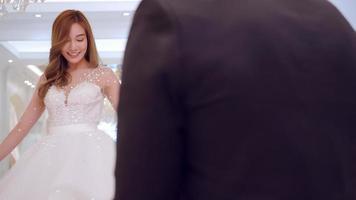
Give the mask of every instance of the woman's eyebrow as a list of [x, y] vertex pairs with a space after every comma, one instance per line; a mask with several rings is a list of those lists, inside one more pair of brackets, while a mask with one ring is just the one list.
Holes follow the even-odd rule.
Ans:
[[85, 35], [85, 33], [80, 34], [76, 35], [76, 37], [86, 36]]

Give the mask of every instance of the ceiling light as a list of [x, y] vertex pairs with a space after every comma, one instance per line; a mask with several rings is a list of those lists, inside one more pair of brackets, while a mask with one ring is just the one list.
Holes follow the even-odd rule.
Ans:
[[13, 63], [13, 60], [9, 59], [8, 62], [9, 63]]
[[34, 16], [37, 18], [41, 18], [42, 16], [42, 14], [35, 14]]
[[124, 11], [123, 16], [130, 16], [130, 12], [125, 12]]
[[27, 80], [25, 80], [24, 83], [30, 87], [33, 88], [35, 88], [35, 85], [31, 82]]
[[37, 66], [33, 65], [27, 65], [28, 70], [29, 69], [39, 76], [41, 76], [43, 73]]

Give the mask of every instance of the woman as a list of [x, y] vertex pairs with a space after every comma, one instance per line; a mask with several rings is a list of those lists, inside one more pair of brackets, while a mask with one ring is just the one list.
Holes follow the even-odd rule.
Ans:
[[111, 69], [98, 64], [98, 56], [91, 28], [86, 18], [80, 11], [72, 10], [65, 10], [55, 19], [52, 29], [52, 45], [49, 58], [49, 64], [40, 79], [30, 103], [19, 122], [0, 145], [0, 160], [4, 158], [26, 135], [46, 108], [49, 114], [48, 121], [48, 134], [26, 152], [18, 162], [0, 182], [0, 199], [22, 200], [27, 199], [45, 200], [50, 199], [111, 199], [114, 193], [114, 186], [115, 144], [109, 136], [98, 130], [97, 126], [103, 105], [103, 100], [106, 96], [116, 110], [118, 103], [119, 83]]

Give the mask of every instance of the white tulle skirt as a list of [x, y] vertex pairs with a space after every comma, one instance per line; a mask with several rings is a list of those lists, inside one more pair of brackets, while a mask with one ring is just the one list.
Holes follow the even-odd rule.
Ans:
[[26, 151], [15, 165], [0, 181], [0, 200], [108, 200], [113, 198], [115, 184], [114, 173], [114, 169], [116, 156], [115, 143], [108, 135], [96, 128], [96, 125], [90, 124], [78, 124], [74, 125], [70, 125], [53, 127], [49, 128], [49, 134], [41, 139], [41, 140]]

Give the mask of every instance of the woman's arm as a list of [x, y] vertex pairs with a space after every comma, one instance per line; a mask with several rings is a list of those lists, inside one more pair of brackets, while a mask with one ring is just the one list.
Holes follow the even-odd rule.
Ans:
[[119, 100], [120, 85], [119, 81], [117, 77], [111, 69], [105, 67], [104, 70], [103, 77], [102, 75], [103, 91], [104, 95], [106, 96], [112, 105], [115, 110], [116, 111], [117, 111]]
[[43, 82], [43, 77], [41, 76], [40, 80], [37, 86], [30, 102], [22, 116], [16, 126], [12, 129], [8, 135], [0, 145], [0, 160], [1, 160], [9, 154], [22, 140], [29, 132], [30, 130], [40, 117], [44, 111], [45, 107], [46, 106], [42, 105], [41, 101], [38, 95], [38, 89], [39, 85]]

